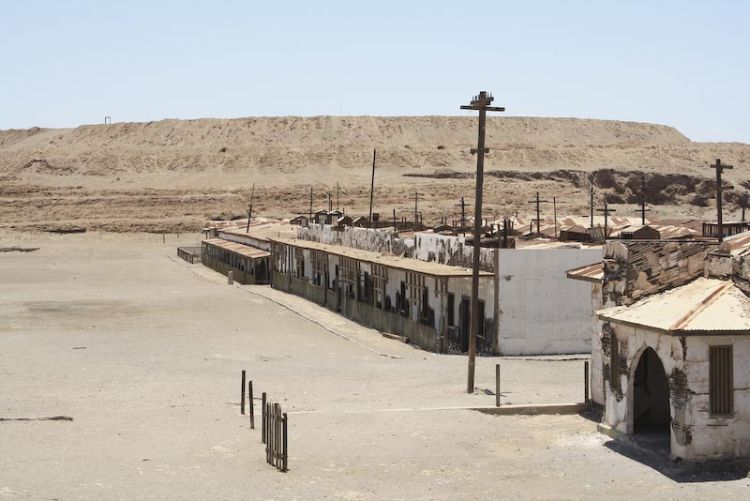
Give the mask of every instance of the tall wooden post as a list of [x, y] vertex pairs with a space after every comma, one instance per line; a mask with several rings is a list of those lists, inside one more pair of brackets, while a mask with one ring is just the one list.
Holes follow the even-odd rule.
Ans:
[[[548, 201], [544, 200], [540, 200], [540, 196], [539, 192], [536, 192], [536, 196], [535, 200], [530, 201], [527, 203], [535, 203], [536, 205], [536, 218], [537, 234], [540, 234], [540, 204], [543, 203], [548, 203]], [[529, 233], [532, 233], [531, 229]]]
[[418, 209], [418, 205], [419, 197], [423, 194], [416, 191], [415, 190], [414, 199], [414, 216], [415, 224], [416, 224], [420, 223], [420, 219]]
[[466, 223], [465, 212], [466, 206], [465, 202], [464, 197], [461, 197], [461, 199], [460, 204], [457, 205], [461, 207], [461, 225], [462, 233], [465, 237], [465, 231]]
[[593, 184], [590, 188], [590, 228], [594, 228], [594, 191]]
[[716, 191], [717, 213], [718, 239], [719, 243], [723, 241], [723, 225], [722, 202], [723, 193], [722, 188], [722, 173], [724, 169], [734, 169], [731, 165], [722, 164], [720, 159], [716, 159], [715, 165], [710, 166], [716, 170]]
[[608, 236], [608, 216], [611, 212], [612, 213], [617, 211], [614, 209], [609, 209], [607, 203], [606, 197], [605, 195], [604, 204], [604, 208], [602, 209], [597, 209], [598, 212], [602, 212], [604, 216], [604, 238], [606, 239]]
[[246, 233], [249, 233], [250, 221], [251, 221], [253, 204], [254, 198], [254, 191], [255, 183], [253, 183], [251, 193], [251, 198], [248, 210], [248, 218], [246, 230]]
[[241, 414], [244, 415], [245, 413], [245, 399], [246, 377], [246, 371], [242, 369], [241, 374]]
[[309, 211], [309, 222], [312, 223], [313, 215], [313, 187], [310, 187], [310, 192]]
[[376, 157], [376, 149], [373, 149], [372, 171], [371, 180], [370, 202], [369, 209], [369, 217], [370, 227], [372, 227], [373, 207], [374, 180], [375, 173]]
[[641, 184], [641, 202], [640, 206], [641, 220], [641, 224], [645, 226], [645, 213], [651, 210], [646, 208], [646, 202], [645, 179], [645, 175], [642, 175]]
[[554, 229], [554, 238], [557, 239], [558, 237], [558, 229], [556, 205], [556, 197], [553, 197], [553, 209]]
[[494, 100], [493, 96], [482, 90], [479, 95], [474, 97], [469, 105], [460, 106], [464, 110], [479, 110], [477, 149], [471, 151], [477, 153], [477, 165], [476, 184], [473, 253], [470, 324], [468, 362], [467, 393], [473, 393], [474, 389], [476, 345], [479, 323], [478, 313], [479, 307], [478, 303], [480, 252], [483, 180], [484, 156], [486, 152], [485, 141], [486, 115], [487, 111], [505, 111], [505, 107], [491, 107], [490, 105]]

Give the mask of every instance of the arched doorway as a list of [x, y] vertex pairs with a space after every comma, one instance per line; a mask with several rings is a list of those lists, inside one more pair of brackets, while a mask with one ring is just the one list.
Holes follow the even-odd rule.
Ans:
[[633, 433], [636, 438], [647, 441], [655, 447], [669, 449], [671, 415], [670, 406], [669, 382], [662, 363], [655, 351], [651, 348], [647, 348], [641, 355], [633, 377], [633, 415]]

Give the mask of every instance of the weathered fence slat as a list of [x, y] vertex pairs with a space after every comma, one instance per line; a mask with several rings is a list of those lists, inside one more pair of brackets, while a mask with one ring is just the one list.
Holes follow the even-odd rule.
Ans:
[[288, 424], [288, 419], [287, 414], [282, 411], [280, 404], [271, 402], [266, 402], [264, 398], [262, 420], [263, 435], [266, 446], [266, 461], [284, 473], [288, 470], [288, 452], [287, 454], [288, 440], [287, 430]]

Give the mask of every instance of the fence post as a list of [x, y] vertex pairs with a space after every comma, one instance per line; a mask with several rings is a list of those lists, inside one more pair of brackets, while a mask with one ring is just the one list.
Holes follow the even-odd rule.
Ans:
[[589, 399], [589, 360], [584, 361], [584, 402], [588, 405]]
[[248, 382], [248, 401], [249, 409], [250, 425], [251, 429], [255, 429], [254, 414], [254, 407], [253, 388], [253, 384], [252, 380]]
[[287, 413], [283, 413], [282, 421], [282, 425], [283, 429], [282, 432], [283, 437], [282, 460], [282, 472], [287, 472], [288, 466], [288, 418]]
[[267, 430], [266, 425], [267, 421], [266, 396], [267, 398], [266, 392], [262, 392], [262, 443], [266, 443], [266, 438]]
[[246, 371], [242, 369], [241, 374], [241, 414], [244, 415], [245, 413], [245, 395], [246, 375]]
[[279, 462], [280, 456], [279, 452], [280, 446], [280, 406], [277, 402], [274, 405], [274, 418], [273, 422], [274, 428], [273, 455], [273, 463], [277, 468], [281, 467]]
[[227, 283], [229, 284], [227, 285], [233, 285], [233, 272], [234, 271], [230, 270], [227, 275], [228, 279]]
[[496, 393], [495, 391], [496, 399], [496, 407], [500, 407], [501, 405], [501, 397], [500, 388], [501, 374], [500, 363], [496, 364], [496, 369], [495, 373], [496, 377]]

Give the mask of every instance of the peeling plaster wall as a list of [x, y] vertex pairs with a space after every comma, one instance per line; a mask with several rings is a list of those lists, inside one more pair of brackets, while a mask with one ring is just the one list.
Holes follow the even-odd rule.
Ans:
[[750, 260], [746, 255], [742, 255], [735, 258], [733, 262], [732, 278], [735, 285], [743, 291], [746, 295], [750, 295]]
[[[750, 368], [739, 362], [750, 358], [750, 339], [738, 336], [701, 336], [677, 337], [647, 329], [604, 322], [602, 332], [602, 362], [601, 371], [604, 381], [605, 408], [603, 422], [623, 433], [633, 434], [633, 377], [641, 355], [647, 347], [654, 349], [663, 365], [670, 387], [671, 438], [671, 456], [694, 460], [702, 460], [750, 456]], [[729, 345], [734, 346], [734, 399], [735, 415], [730, 418], [709, 416], [709, 386], [708, 351], [710, 345]], [[610, 354], [615, 341], [619, 355], [616, 359], [621, 373], [618, 381], [610, 381]]]
[[[750, 360], [750, 339], [738, 336], [706, 337], [693, 337], [687, 338], [687, 383], [691, 399], [691, 413], [692, 443], [688, 452], [692, 458], [750, 457], [750, 368], [743, 361]], [[709, 372], [708, 353], [710, 345], [733, 345], [734, 414], [731, 418], [714, 417], [709, 415]]]
[[[337, 245], [371, 251], [405, 256], [429, 262], [435, 262], [454, 266], [471, 267], [473, 254], [471, 246], [466, 246], [463, 236], [449, 236], [426, 233], [418, 233], [412, 238], [402, 238], [389, 229], [376, 229], [353, 227], [345, 227], [343, 231], [334, 230], [332, 226], [328, 225], [313, 224], [306, 228], [299, 228], [298, 235], [300, 239], [332, 245]], [[494, 272], [494, 249], [481, 248], [480, 253], [480, 270]]]
[[[679, 338], [649, 330], [603, 322], [603, 359], [602, 372], [605, 382], [605, 407], [603, 422], [623, 433], [631, 435], [633, 431], [632, 411], [633, 407], [633, 377], [641, 355], [647, 347], [653, 348], [661, 361], [668, 379], [673, 374], [684, 374], [686, 370], [682, 345]], [[685, 396], [685, 402], [681, 402], [675, 408], [673, 381], [670, 383], [670, 410], [672, 417], [671, 448], [672, 455], [687, 458], [687, 448], [692, 440], [689, 398], [689, 392], [681, 387], [679, 393]], [[610, 353], [614, 348], [618, 354], [619, 380], [611, 381]]]
[[590, 385], [591, 399], [596, 403], [603, 406], [605, 402], [604, 397], [604, 380], [602, 370], [603, 358], [601, 334], [602, 336], [602, 323], [594, 313], [602, 308], [601, 300], [602, 302], [601, 283], [592, 283], [590, 305], [591, 303], [591, 326], [592, 332], [590, 366]]
[[568, 279], [566, 274], [567, 270], [586, 265], [601, 259], [601, 248], [590, 248], [576, 249], [558, 248], [554, 249], [498, 249], [498, 298], [499, 302], [498, 335], [498, 348], [500, 353], [506, 355], [524, 355], [586, 353], [591, 352], [591, 340], [598, 332], [598, 322], [592, 322], [593, 315], [590, 283]]
[[705, 260], [704, 267], [704, 276], [707, 278], [713, 278], [727, 280], [731, 278], [734, 272], [734, 260], [730, 254], [715, 252], [709, 252]]

